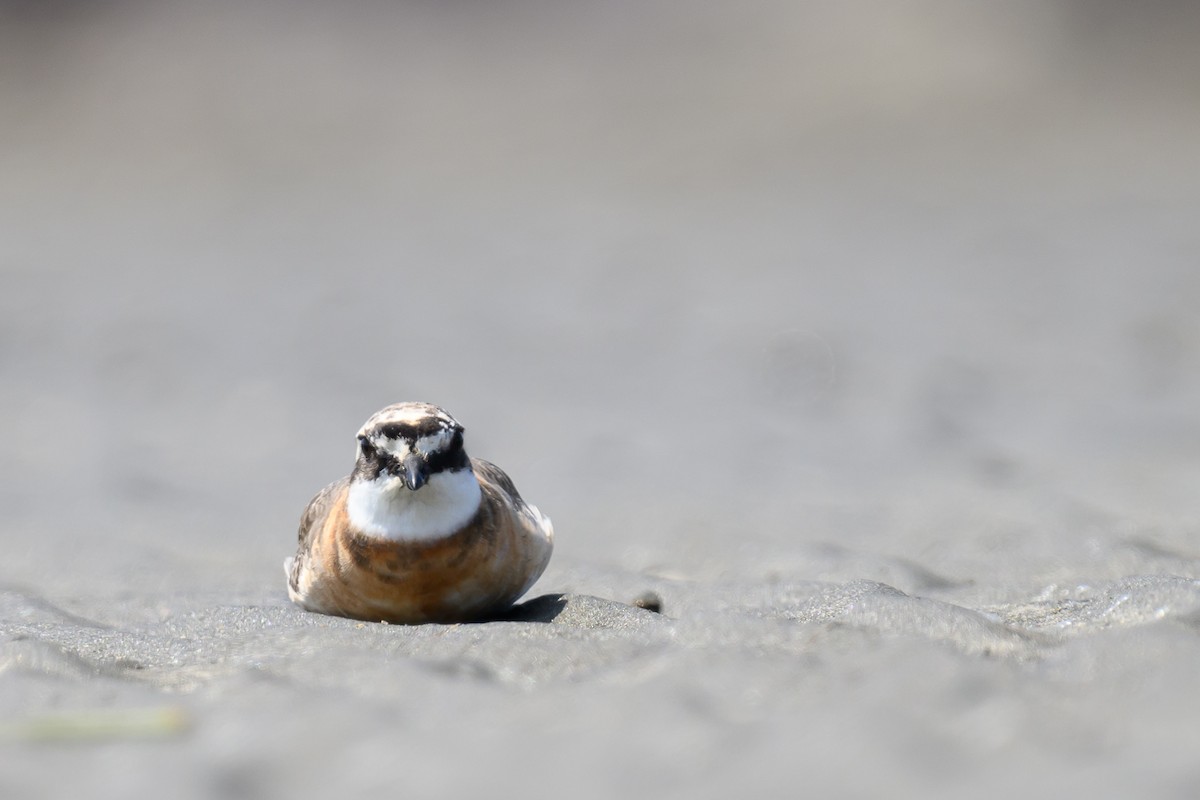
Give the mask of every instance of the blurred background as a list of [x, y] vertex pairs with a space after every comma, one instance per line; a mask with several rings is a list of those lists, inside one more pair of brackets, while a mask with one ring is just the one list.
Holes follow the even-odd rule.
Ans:
[[104, 3], [24, 1], [0, 5], [0, 498], [11, 511], [1, 533], [5, 575], [65, 595], [283, 588], [279, 564], [292, 549], [299, 512], [318, 487], [350, 471], [355, 430], [376, 408], [405, 398], [439, 402], [466, 424], [471, 453], [500, 463], [557, 524], [557, 564], [588, 562], [671, 576], [818, 574], [809, 548], [832, 544], [913, 559], [956, 580], [994, 576], [991, 593], [1026, 592], [1026, 575], [1104, 566], [1112, 553], [1087, 549], [1101, 527], [1194, 546], [1200, 511], [1200, 134], [1200, 5], [1184, 2], [601, 2]]

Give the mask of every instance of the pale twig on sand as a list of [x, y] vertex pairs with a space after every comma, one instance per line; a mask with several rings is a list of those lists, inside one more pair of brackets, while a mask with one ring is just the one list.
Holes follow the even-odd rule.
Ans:
[[186, 711], [178, 707], [91, 710], [34, 716], [21, 720], [0, 725], [0, 741], [49, 742], [84, 741], [104, 741], [120, 739], [157, 739], [180, 735], [189, 729], [191, 721]]

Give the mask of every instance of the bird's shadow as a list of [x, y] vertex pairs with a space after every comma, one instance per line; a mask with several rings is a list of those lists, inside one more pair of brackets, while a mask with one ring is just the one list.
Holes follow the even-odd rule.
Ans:
[[564, 611], [567, 605], [567, 598], [563, 593], [542, 595], [509, 608], [487, 619], [491, 621], [530, 622], [551, 623]]

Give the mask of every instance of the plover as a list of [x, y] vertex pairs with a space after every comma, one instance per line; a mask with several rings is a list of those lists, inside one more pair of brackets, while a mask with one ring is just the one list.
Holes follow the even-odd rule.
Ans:
[[546, 567], [554, 544], [551, 520], [522, 499], [509, 477], [493, 463], [468, 457], [463, 447], [463, 427], [444, 410], [432, 404], [407, 402], [389, 406], [372, 415], [358, 432], [357, 462], [351, 475], [327, 486], [311, 500], [300, 520], [298, 553], [285, 561], [290, 599], [307, 610], [364, 620], [408, 623], [469, 621], [503, 610], [529, 589]]

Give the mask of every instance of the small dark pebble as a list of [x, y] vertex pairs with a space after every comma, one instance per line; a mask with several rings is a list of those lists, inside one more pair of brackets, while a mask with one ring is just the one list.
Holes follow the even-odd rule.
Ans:
[[652, 591], [647, 590], [636, 597], [631, 604], [636, 607], [641, 608], [656, 613], [662, 613], [662, 601], [659, 595]]

